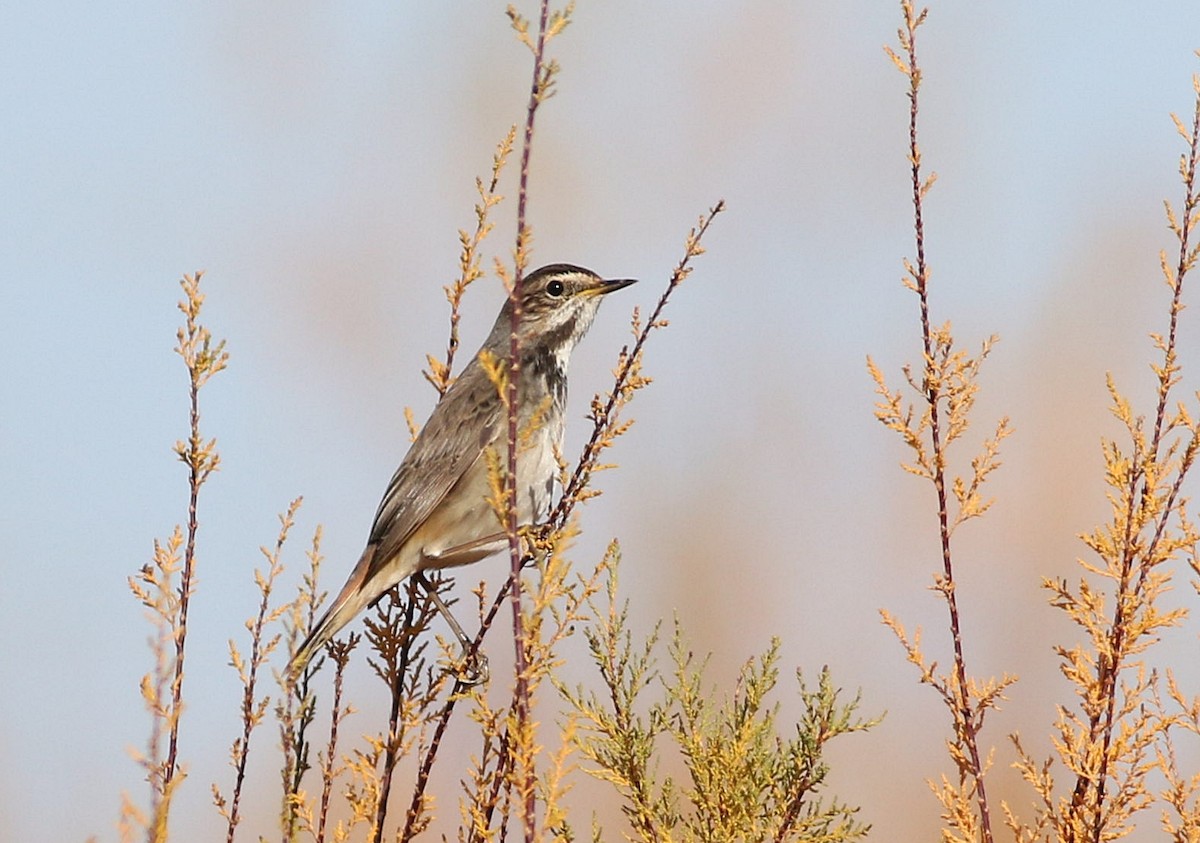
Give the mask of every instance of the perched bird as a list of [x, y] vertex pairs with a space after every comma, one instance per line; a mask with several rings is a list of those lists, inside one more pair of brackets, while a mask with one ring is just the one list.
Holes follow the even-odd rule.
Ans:
[[[492, 447], [505, 460], [508, 418], [497, 389], [480, 360], [488, 356], [500, 362], [509, 357], [512, 325], [512, 300], [506, 300], [483, 346], [442, 397], [387, 486], [364, 550], [344, 587], [297, 651], [290, 668], [294, 676], [356, 615], [404, 578], [428, 570], [459, 566], [478, 561], [507, 547], [507, 533], [487, 499], [490, 493], [485, 452]], [[542, 267], [524, 278], [519, 289], [522, 316], [519, 328], [520, 365], [517, 376], [518, 429], [534, 429], [532, 438], [519, 446], [516, 472], [518, 525], [530, 525], [546, 515], [558, 469], [555, 453], [561, 449], [567, 391], [567, 372], [571, 352], [592, 324], [603, 296], [634, 283], [633, 279], [607, 280], [586, 269], [566, 263]]]

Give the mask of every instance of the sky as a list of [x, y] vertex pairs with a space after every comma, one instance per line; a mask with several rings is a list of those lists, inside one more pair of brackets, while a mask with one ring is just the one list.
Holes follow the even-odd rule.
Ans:
[[[150, 629], [125, 583], [186, 513], [186, 475], [170, 449], [187, 431], [185, 370], [174, 353], [180, 275], [205, 269], [205, 323], [229, 345], [231, 364], [203, 393], [203, 432], [218, 439], [223, 465], [204, 493], [182, 752], [190, 772], [174, 815], [180, 840], [211, 839], [223, 827], [208, 801], [210, 781], [227, 786], [238, 690], [225, 647], [256, 607], [251, 574], [290, 499], [303, 495], [287, 576], [297, 577], [307, 536], [323, 524], [328, 576], [340, 582], [358, 555], [380, 495], [407, 444], [404, 407], [424, 418], [435, 396], [419, 374], [426, 354], [444, 349], [448, 311], [440, 288], [457, 275], [457, 229], [473, 226], [474, 177], [487, 174], [495, 144], [524, 114], [531, 58], [510, 33], [502, 3], [7, 3], [0, 19], [0, 427], [0, 841], [114, 840], [120, 794], [147, 795], [127, 748], [143, 746], [149, 723], [138, 696]], [[829, 665], [841, 687], [862, 690], [864, 713], [889, 712], [882, 726], [835, 749], [833, 789], [887, 840], [932, 839], [939, 819], [925, 780], [946, 772], [947, 715], [879, 620], [880, 607], [923, 629], [933, 654], [947, 652], [944, 610], [928, 589], [938, 561], [932, 492], [900, 469], [901, 443], [874, 420], [867, 354], [895, 381], [920, 352], [916, 300], [901, 284], [902, 258], [913, 255], [905, 82], [884, 53], [902, 19], [898, 2], [583, 1], [551, 52], [562, 68], [556, 94], [539, 114], [530, 181], [535, 264], [568, 261], [642, 282], [607, 302], [573, 362], [568, 454], [583, 443], [587, 397], [604, 386], [634, 307], [654, 304], [698, 217], [722, 198], [727, 204], [645, 356], [654, 383], [631, 406], [637, 423], [612, 454], [620, 468], [599, 478], [605, 495], [587, 505], [576, 558], [595, 561], [612, 536], [623, 542], [622, 588], [640, 629], [677, 615], [723, 690], [744, 660], [780, 636], [785, 675]], [[923, 161], [939, 178], [925, 205], [934, 321], [950, 320], [965, 347], [1001, 337], [984, 370], [970, 450], [1003, 414], [1013, 421], [990, 515], [957, 535], [969, 665], [977, 675], [1021, 675], [984, 739], [997, 748], [997, 792], [1020, 810], [1033, 799], [1011, 772], [1010, 731], [1045, 755], [1055, 702], [1071, 702], [1051, 648], [1077, 635], [1047, 603], [1041, 576], [1079, 576], [1080, 534], [1106, 518], [1099, 438], [1120, 433], [1107, 411], [1107, 371], [1149, 412], [1151, 333], [1167, 316], [1157, 252], [1170, 246], [1161, 201], [1180, 202], [1173, 111], [1190, 118], [1200, 36], [1200, 4], [1185, 0], [1148, 3], [935, 2], [921, 34]], [[464, 354], [481, 342], [503, 294], [494, 276], [471, 291], [462, 322]], [[1160, 651], [1196, 686], [1196, 623], [1169, 634]], [[488, 254], [509, 257], [515, 184], [509, 170]], [[246, 830], [269, 834], [274, 781], [267, 767], [255, 772], [265, 811]], [[1181, 360], [1200, 361], [1196, 307], [1183, 314]], [[352, 678], [367, 731], [374, 689], [364, 669]], [[500, 579], [505, 561], [489, 560], [463, 580]], [[1171, 599], [1195, 607], [1196, 595], [1182, 580]], [[1157, 816], [1132, 838], [1152, 839]]]

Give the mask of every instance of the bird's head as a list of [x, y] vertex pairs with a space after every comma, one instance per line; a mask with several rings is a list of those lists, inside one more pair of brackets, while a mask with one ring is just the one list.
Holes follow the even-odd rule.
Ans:
[[[635, 283], [633, 279], [608, 280], [585, 268], [568, 264], [551, 264], [535, 270], [523, 279], [520, 290], [522, 315], [520, 333], [521, 346], [530, 351], [537, 349], [548, 351], [564, 361], [591, 325], [603, 296]], [[511, 301], [506, 301], [492, 331], [491, 338], [498, 340], [509, 335], [511, 328]]]

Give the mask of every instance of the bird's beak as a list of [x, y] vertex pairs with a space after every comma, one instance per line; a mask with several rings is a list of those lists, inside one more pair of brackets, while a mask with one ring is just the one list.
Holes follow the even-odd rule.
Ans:
[[600, 283], [592, 292], [599, 295], [606, 295], [629, 286], [636, 283], [637, 279], [603, 279]]

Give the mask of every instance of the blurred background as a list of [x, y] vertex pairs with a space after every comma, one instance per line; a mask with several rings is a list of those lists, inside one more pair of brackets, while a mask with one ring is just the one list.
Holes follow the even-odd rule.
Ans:
[[[185, 515], [186, 479], [170, 448], [187, 430], [185, 369], [174, 353], [180, 275], [205, 269], [205, 322], [230, 345], [231, 367], [203, 392], [203, 432], [218, 439], [223, 465], [204, 493], [182, 743], [189, 774], [172, 818], [180, 840], [211, 839], [224, 825], [210, 806], [209, 783], [227, 788], [239, 693], [226, 646], [258, 604], [251, 578], [290, 498], [305, 496], [288, 555], [290, 590], [315, 525], [325, 525], [326, 585], [336, 589], [358, 555], [383, 488], [407, 446], [404, 407], [423, 420], [436, 396], [419, 374], [427, 352], [444, 353], [448, 311], [440, 288], [457, 275], [457, 229], [473, 227], [474, 176], [487, 174], [495, 144], [524, 114], [531, 58], [510, 32], [502, 3], [6, 3], [0, 19], [0, 557], [0, 840], [114, 840], [120, 794], [147, 795], [127, 748], [143, 746], [149, 723], [138, 693], [150, 629], [125, 583]], [[861, 806], [877, 840], [934, 839], [940, 822], [925, 780], [951, 770], [942, 745], [950, 719], [877, 617], [883, 606], [924, 631], [929, 655], [947, 660], [945, 608], [928, 589], [938, 562], [932, 490], [901, 471], [902, 444], [874, 420], [868, 353], [898, 385], [901, 365], [920, 357], [916, 298], [901, 287], [902, 258], [912, 254], [905, 81], [882, 52], [902, 20], [898, 2], [583, 2], [551, 53], [562, 65], [558, 93], [540, 113], [531, 173], [534, 265], [566, 260], [643, 282], [609, 301], [575, 357], [568, 456], [582, 445], [588, 396], [605, 387], [633, 305], [647, 309], [659, 295], [697, 217], [722, 197], [728, 204], [645, 358], [655, 383], [631, 405], [637, 424], [612, 453], [621, 468], [597, 478], [604, 495], [586, 506], [576, 560], [591, 566], [614, 535], [625, 548], [621, 582], [637, 630], [676, 614], [724, 692], [744, 659], [783, 638], [785, 715], [796, 715], [791, 669], [814, 677], [823, 664], [883, 725], [835, 743], [833, 793]], [[1149, 3], [935, 2], [918, 46], [924, 70], [922, 144], [926, 166], [940, 177], [926, 204], [934, 321], [950, 320], [965, 347], [999, 333], [959, 471], [1001, 414], [1013, 418], [989, 516], [957, 534], [961, 603], [971, 672], [1022, 676], [983, 735], [997, 749], [992, 793], [1028, 816], [1033, 796], [1011, 772], [1011, 731], [1038, 757], [1047, 755], [1055, 702], [1072, 702], [1050, 648], [1079, 638], [1038, 587], [1041, 576], [1077, 577], [1078, 534], [1107, 518], [1099, 439], [1120, 434], [1107, 411], [1106, 370], [1149, 413], [1151, 341], [1167, 316], [1157, 251], [1171, 246], [1160, 203], [1180, 200], [1173, 110], [1190, 122], [1200, 11], [1194, 0]], [[246, 833], [274, 834], [276, 729], [261, 731]], [[468, 296], [463, 322], [464, 360], [489, 328], [503, 292], [491, 277]], [[383, 691], [360, 664], [351, 677], [356, 733], [380, 729]], [[1195, 625], [1170, 634], [1154, 658], [1177, 665], [1192, 692], [1199, 688]], [[1194, 309], [1184, 312], [1181, 355], [1190, 389], [1200, 383], [1200, 326]], [[490, 254], [510, 255], [514, 201], [498, 207]], [[465, 572], [459, 587], [502, 577], [507, 562], [495, 558]], [[439, 803], [452, 818], [457, 774], [451, 769]], [[1150, 812], [1134, 839], [1157, 838]], [[1181, 577], [1174, 604], [1196, 604]], [[500, 190], [515, 200], [515, 165]], [[1187, 770], [1200, 765], [1193, 745], [1181, 760]], [[590, 682], [584, 658], [569, 669]]]

